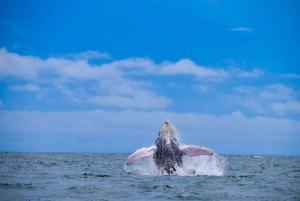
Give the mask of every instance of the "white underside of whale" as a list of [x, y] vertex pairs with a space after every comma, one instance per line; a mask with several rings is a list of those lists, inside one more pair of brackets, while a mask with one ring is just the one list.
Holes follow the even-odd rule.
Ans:
[[[202, 155], [213, 155], [213, 151], [211, 149], [200, 146], [197, 146], [190, 145], [186, 146], [181, 146], [180, 149], [184, 155], [190, 156], [190, 157]], [[156, 149], [157, 149], [155, 145], [147, 148], [137, 149], [139, 150], [137, 150], [127, 158], [126, 163], [128, 165], [144, 157], [150, 156], [151, 155], [155, 153]]]

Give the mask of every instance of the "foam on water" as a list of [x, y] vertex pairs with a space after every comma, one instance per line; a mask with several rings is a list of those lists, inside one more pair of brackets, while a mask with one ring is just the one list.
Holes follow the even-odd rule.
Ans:
[[[176, 175], [181, 176], [195, 176], [200, 175], [221, 176], [224, 174], [225, 168], [225, 158], [216, 154], [212, 156], [197, 156], [195, 157], [183, 156], [182, 160], [183, 160], [183, 167], [177, 167]], [[143, 158], [139, 160], [132, 164], [128, 165], [124, 164], [124, 168], [126, 172], [135, 174], [146, 175], [150, 175], [154, 176], [157, 175], [161, 175], [157, 169], [153, 159], [153, 155]]]

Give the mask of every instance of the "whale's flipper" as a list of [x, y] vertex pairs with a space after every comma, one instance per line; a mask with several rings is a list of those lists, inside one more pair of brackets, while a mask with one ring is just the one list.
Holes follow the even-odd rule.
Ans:
[[188, 146], [183, 146], [179, 148], [184, 152], [182, 153], [188, 156], [192, 156], [191, 157], [193, 156], [204, 155], [213, 155], [213, 151], [211, 149], [205, 148], [201, 146], [194, 146], [192, 145]]
[[128, 165], [132, 163], [141, 158], [152, 155], [156, 150], [157, 149], [156, 146], [151, 146], [151, 147], [139, 149], [137, 150], [127, 158], [126, 163]]

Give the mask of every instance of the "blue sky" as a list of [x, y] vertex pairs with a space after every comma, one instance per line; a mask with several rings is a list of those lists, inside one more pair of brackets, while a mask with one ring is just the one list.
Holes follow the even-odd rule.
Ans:
[[153, 145], [160, 127], [165, 120], [171, 121], [180, 134], [181, 143], [206, 146], [221, 154], [292, 155], [300, 155], [300, 59], [299, 54], [300, 44], [299, 9], [300, 3], [296, 1], [228, 1], [217, 0], [195, 1], [54, 1], [0, 1], [0, 151], [53, 151], [86, 152], [131, 152], [139, 148]]

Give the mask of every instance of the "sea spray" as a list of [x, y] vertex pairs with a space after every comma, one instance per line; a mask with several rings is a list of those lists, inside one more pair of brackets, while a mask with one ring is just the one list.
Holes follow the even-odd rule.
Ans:
[[212, 156], [205, 156], [207, 155], [201, 156], [190, 157], [188, 156], [183, 156], [183, 165], [182, 169], [184, 170], [183, 174], [179, 173], [179, 175], [183, 176], [206, 175], [217, 176], [221, 176], [224, 174], [225, 168], [225, 158], [219, 155], [216, 154]]
[[[212, 156], [194, 156], [196, 157], [183, 156], [182, 160], [183, 160], [183, 167], [177, 167], [176, 175], [181, 176], [196, 176], [200, 175], [221, 176], [224, 174], [225, 168], [225, 158], [216, 154]], [[157, 169], [153, 159], [153, 156], [149, 156], [141, 159], [130, 165], [126, 165], [124, 162], [124, 168], [127, 173], [131, 173], [135, 174], [156, 176], [161, 175]]]
[[158, 171], [156, 167], [155, 163], [153, 159], [153, 155], [150, 155], [152, 156], [142, 158], [139, 160], [130, 165], [126, 165], [126, 163], [124, 163], [124, 168], [126, 172], [131, 173], [143, 175], [158, 175]]

